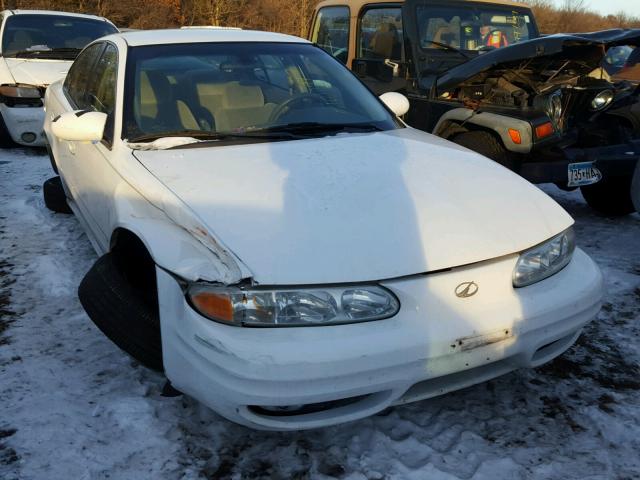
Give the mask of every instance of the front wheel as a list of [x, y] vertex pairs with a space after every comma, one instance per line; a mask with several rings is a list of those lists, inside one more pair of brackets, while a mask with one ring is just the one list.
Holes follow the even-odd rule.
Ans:
[[513, 170], [513, 161], [510, 153], [495, 136], [488, 132], [484, 131], [469, 131], [453, 136], [452, 141], [457, 144], [465, 147], [493, 160], [502, 165]]
[[623, 216], [634, 212], [635, 208], [632, 201], [631, 192], [631, 176], [621, 176], [619, 177], [606, 177], [596, 184], [581, 187], [581, 192], [588, 205], [599, 213], [610, 216]]
[[92, 321], [112, 342], [145, 366], [158, 371], [163, 371], [161, 337], [159, 312], [155, 287], [155, 274], [148, 276], [149, 283], [143, 284], [138, 277], [140, 273], [139, 268], [127, 275], [127, 265], [113, 253], [108, 253], [99, 258], [83, 279], [78, 289], [78, 294], [81, 304]]

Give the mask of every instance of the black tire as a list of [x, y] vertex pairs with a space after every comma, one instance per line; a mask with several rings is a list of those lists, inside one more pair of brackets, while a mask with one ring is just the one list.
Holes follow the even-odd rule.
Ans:
[[581, 187], [581, 192], [583, 197], [589, 206], [601, 214], [609, 216], [622, 216], [630, 214], [636, 211], [631, 196], [631, 176], [619, 176], [614, 177], [607, 177], [595, 184]]
[[43, 187], [43, 195], [45, 204], [48, 209], [56, 213], [71, 214], [73, 213], [68, 204], [61, 180], [62, 179], [58, 176], [51, 178], [44, 182]]
[[0, 113], [0, 148], [13, 148], [19, 146], [13, 140], [10, 135], [7, 128], [3, 118]]
[[108, 253], [99, 258], [83, 279], [78, 289], [78, 296], [85, 311], [97, 327], [116, 345], [148, 368], [159, 371], [163, 370], [160, 324], [156, 295], [149, 296], [142, 288], [132, 283], [114, 253]]
[[465, 147], [493, 160], [502, 165], [513, 170], [513, 161], [511, 154], [493, 134], [483, 131], [470, 131], [458, 134], [453, 137], [452, 141], [457, 144]]
[[51, 148], [49, 144], [47, 142], [46, 147], [47, 153], [49, 157], [51, 164], [52, 168], [56, 175], [60, 174], [59, 173], [55, 159]]

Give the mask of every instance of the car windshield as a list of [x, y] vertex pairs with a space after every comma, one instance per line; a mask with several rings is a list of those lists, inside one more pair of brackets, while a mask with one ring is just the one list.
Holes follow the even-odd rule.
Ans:
[[399, 124], [378, 99], [343, 66], [321, 49], [310, 44], [294, 43], [206, 43], [161, 45], [132, 47], [129, 51], [126, 78], [123, 138], [133, 141], [149, 141], [166, 136], [192, 136], [203, 139], [230, 134], [236, 138], [258, 134], [323, 135], [345, 131], [371, 131], [398, 128]]
[[59, 15], [25, 14], [9, 16], [5, 23], [2, 39], [2, 55], [6, 57], [45, 58], [51, 58], [74, 59], [81, 50], [89, 43], [97, 38], [117, 32], [116, 28], [108, 22], [102, 20]]
[[420, 45], [423, 49], [436, 49], [450, 47], [461, 50], [474, 51], [490, 50], [507, 46], [537, 37], [537, 31], [529, 10], [482, 4], [473, 4], [447, 6], [429, 5], [420, 5], [417, 9], [417, 16]]

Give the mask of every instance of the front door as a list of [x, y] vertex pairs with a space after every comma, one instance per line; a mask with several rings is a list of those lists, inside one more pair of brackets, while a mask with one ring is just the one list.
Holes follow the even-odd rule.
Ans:
[[102, 141], [94, 143], [86, 142], [76, 142], [76, 156], [78, 160], [82, 177], [80, 199], [97, 227], [95, 233], [103, 250], [107, 250], [109, 241], [108, 235], [111, 231], [110, 225], [113, 213], [109, 199], [113, 197], [113, 190], [118, 182], [118, 176], [107, 159], [113, 143], [114, 115], [118, 59], [116, 46], [108, 42], [89, 77], [85, 93], [83, 109], [105, 113], [108, 115], [104, 133]]

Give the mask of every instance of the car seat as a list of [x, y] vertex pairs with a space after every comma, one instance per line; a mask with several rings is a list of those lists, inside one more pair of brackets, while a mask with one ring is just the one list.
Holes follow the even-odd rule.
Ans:
[[225, 85], [224, 93], [222, 99], [222, 106], [214, 112], [217, 131], [230, 131], [249, 126], [265, 124], [276, 106], [274, 103], [265, 103], [264, 95], [262, 90], [259, 86], [253, 85], [243, 85], [238, 82], [231, 82]]
[[171, 85], [167, 77], [160, 72], [140, 71], [139, 85], [134, 102], [134, 116], [141, 130], [146, 133], [179, 130], [200, 130], [201, 128], [195, 116], [188, 105], [182, 100], [176, 99]]

